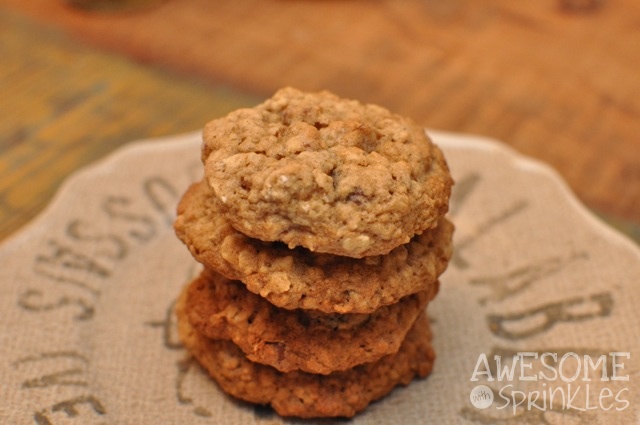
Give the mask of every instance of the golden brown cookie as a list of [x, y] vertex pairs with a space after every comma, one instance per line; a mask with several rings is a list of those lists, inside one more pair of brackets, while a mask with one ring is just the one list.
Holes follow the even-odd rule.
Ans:
[[422, 127], [381, 107], [340, 98], [328, 92], [306, 93], [286, 87], [263, 103], [251, 109], [240, 109], [207, 124], [204, 130], [202, 156], [207, 181], [212, 188], [222, 213], [234, 228], [251, 237], [267, 241], [282, 241], [290, 247], [303, 246], [312, 251], [360, 258], [366, 256], [386, 254], [394, 248], [408, 242], [413, 236], [437, 225], [438, 221], [447, 211], [452, 182], [446, 162], [441, 152], [426, 135]]
[[278, 308], [263, 298], [248, 291], [241, 282], [229, 280], [214, 272], [206, 269], [185, 289], [187, 293], [185, 310], [191, 324], [198, 332], [211, 339], [228, 339], [233, 341], [251, 361], [269, 365], [283, 372], [301, 370], [312, 373], [326, 374], [339, 370], [349, 369], [359, 364], [376, 361], [385, 355], [397, 352], [408, 331], [435, 293], [430, 294], [425, 291], [405, 297], [395, 304], [383, 307], [371, 314], [330, 314], [309, 310], [286, 310]]
[[407, 335], [398, 352], [384, 357], [376, 362], [365, 364], [346, 371], [337, 372], [327, 375], [312, 374], [299, 371], [284, 373], [268, 366], [252, 362], [245, 357], [240, 349], [230, 341], [209, 339], [198, 333], [190, 324], [184, 309], [184, 302], [178, 302], [177, 307], [179, 334], [186, 348], [218, 383], [222, 390], [237, 398], [254, 403], [271, 405], [281, 416], [314, 417], [351, 417], [365, 408], [369, 403], [386, 395], [397, 385], [407, 385], [415, 377], [425, 377], [432, 371], [435, 355], [431, 343], [431, 333], [426, 313], [421, 316]]
[[366, 257], [361, 259], [316, 253], [300, 247], [291, 250], [281, 243], [260, 241], [246, 236], [234, 229], [220, 212], [208, 186], [202, 182], [193, 185], [187, 190], [178, 206], [178, 216], [174, 225], [177, 235], [188, 247], [195, 258], [209, 268], [214, 269], [228, 278], [243, 281], [250, 291], [260, 295], [279, 307], [289, 309], [301, 308], [319, 310], [326, 313], [370, 313], [382, 306], [391, 304], [408, 295], [418, 292], [428, 290], [446, 268], [452, 253], [452, 241], [453, 225], [442, 217], [436, 227], [412, 238], [410, 242], [395, 248], [387, 255]]

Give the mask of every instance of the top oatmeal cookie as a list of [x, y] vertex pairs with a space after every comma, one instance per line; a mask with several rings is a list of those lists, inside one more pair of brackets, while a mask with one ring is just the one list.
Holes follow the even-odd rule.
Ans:
[[265, 241], [282, 241], [290, 247], [302, 246], [312, 251], [359, 258], [366, 256], [386, 254], [394, 248], [409, 241], [411, 237], [437, 225], [438, 219], [447, 212], [452, 182], [443, 154], [431, 141], [420, 126], [379, 106], [339, 98], [329, 92], [305, 93], [292, 88], [285, 88], [263, 103], [253, 108], [234, 111], [225, 117], [209, 122], [204, 129], [202, 155], [206, 177], [222, 213], [232, 226], [248, 236]]

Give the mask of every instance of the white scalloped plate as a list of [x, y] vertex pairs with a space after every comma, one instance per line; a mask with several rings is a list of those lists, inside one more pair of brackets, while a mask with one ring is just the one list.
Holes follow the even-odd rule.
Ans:
[[[630, 423], [638, 421], [640, 378], [637, 356], [640, 352], [640, 291], [640, 252], [634, 244], [599, 221], [578, 202], [555, 172], [542, 164], [523, 157], [498, 142], [476, 137], [434, 132], [429, 133], [444, 150], [456, 182], [449, 215], [456, 226], [455, 240], [456, 254], [442, 280], [442, 291], [428, 309], [433, 321], [438, 358], [432, 376], [396, 390], [351, 421], [356, 424], [423, 423]], [[171, 306], [181, 287], [198, 268], [171, 228], [176, 202], [189, 183], [202, 175], [199, 160], [200, 134], [192, 134], [134, 143], [70, 177], [41, 216], [0, 247], [0, 423], [19, 424], [271, 424], [284, 421], [272, 412], [231, 400], [190, 360], [176, 339]], [[480, 355], [509, 357], [519, 352], [589, 355], [593, 360], [608, 355], [607, 378], [611, 378], [611, 352], [618, 353], [617, 376], [629, 379], [603, 381], [601, 376], [573, 380], [573, 389], [580, 386], [571, 409], [561, 410], [522, 405], [513, 412], [507, 387], [530, 395], [566, 384], [559, 380], [488, 381], [480, 374], [480, 382], [471, 381]], [[481, 382], [493, 388], [495, 400], [488, 409], [477, 409], [470, 401], [470, 392]], [[597, 397], [605, 386], [615, 395], [602, 402]], [[285, 421], [291, 423], [328, 423], [333, 421]], [[584, 398], [587, 386], [593, 392]]]

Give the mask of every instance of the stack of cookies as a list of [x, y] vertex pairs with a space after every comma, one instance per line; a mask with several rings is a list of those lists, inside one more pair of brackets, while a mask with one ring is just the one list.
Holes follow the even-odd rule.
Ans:
[[315, 417], [352, 416], [399, 385], [431, 373], [435, 356], [425, 307], [438, 291], [438, 279], [451, 258], [453, 226], [446, 218], [452, 181], [441, 151], [429, 140], [421, 127], [380, 107], [343, 99], [326, 92], [306, 93], [287, 87], [256, 108], [238, 110], [205, 126], [202, 154], [204, 179], [188, 188], [179, 205], [174, 230], [204, 268], [201, 274], [183, 290], [177, 305], [179, 331], [185, 346], [227, 393], [252, 403], [269, 404], [282, 416]]

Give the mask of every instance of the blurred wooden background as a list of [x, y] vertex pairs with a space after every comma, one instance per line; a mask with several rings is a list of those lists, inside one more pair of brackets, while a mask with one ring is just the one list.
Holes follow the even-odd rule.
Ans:
[[36, 215], [68, 173], [131, 140], [193, 130], [235, 108], [259, 102], [281, 86], [290, 85], [306, 90], [328, 89], [340, 95], [377, 103], [410, 117], [429, 128], [484, 135], [502, 140], [522, 153], [543, 160], [556, 168], [586, 205], [632, 237], [640, 239], [640, 3], [635, 0], [470, 1], [466, 0], [300, 0], [216, 2], [195, 0], [0, 0], [0, 87], [4, 96], [0, 104], [0, 239]]

